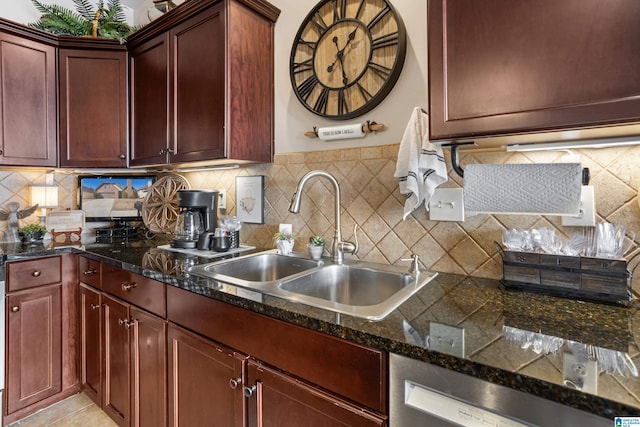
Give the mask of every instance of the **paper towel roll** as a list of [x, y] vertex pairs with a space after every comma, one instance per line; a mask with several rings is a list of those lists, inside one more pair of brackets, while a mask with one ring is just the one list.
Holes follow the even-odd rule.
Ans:
[[582, 166], [578, 163], [554, 163], [550, 164], [472, 164], [465, 167], [464, 173], [463, 194], [465, 210], [470, 213], [550, 214], [554, 215], [578, 214], [579, 210], [582, 185]]
[[335, 140], [339, 139], [360, 138], [365, 136], [366, 134], [363, 130], [362, 124], [355, 124], [351, 125], [347, 125], [327, 127], [321, 127], [317, 129], [319, 139], [324, 140]]

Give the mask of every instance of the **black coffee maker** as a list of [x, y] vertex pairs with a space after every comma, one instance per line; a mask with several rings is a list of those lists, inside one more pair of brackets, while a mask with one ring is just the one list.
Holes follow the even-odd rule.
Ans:
[[176, 229], [176, 238], [171, 242], [171, 246], [177, 248], [196, 248], [200, 234], [213, 232], [217, 226], [217, 207], [219, 192], [212, 190], [178, 190], [178, 206], [180, 210], [178, 221], [178, 227], [185, 223], [184, 218], [196, 216], [200, 217], [202, 221], [202, 228], [198, 233], [185, 236]]

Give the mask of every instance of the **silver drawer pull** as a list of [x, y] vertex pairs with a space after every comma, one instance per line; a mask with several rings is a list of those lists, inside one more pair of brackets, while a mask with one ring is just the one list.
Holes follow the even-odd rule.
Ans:
[[118, 322], [120, 326], [124, 326], [127, 330], [128, 329], [134, 325], [134, 321], [131, 321], [127, 319], [118, 319]]
[[97, 273], [97, 269], [93, 268], [94, 269], [87, 270], [82, 273], [86, 276], [92, 275]]
[[258, 386], [254, 385], [250, 387], [247, 386], [243, 387], [243, 390], [245, 397], [249, 398], [253, 395], [257, 388], [257, 387]]
[[130, 283], [122, 283], [121, 285], [121, 289], [126, 292], [136, 287], [136, 283], [134, 282]]
[[37, 270], [36, 270], [32, 272], [32, 276], [35, 277], [39, 277], [41, 275], [41, 271]]
[[13, 306], [11, 309], [12, 312], [18, 312], [20, 309], [20, 307], [18, 306]]
[[95, 310], [100, 308], [100, 305], [96, 304], [90, 304], [90, 306], [91, 310]]

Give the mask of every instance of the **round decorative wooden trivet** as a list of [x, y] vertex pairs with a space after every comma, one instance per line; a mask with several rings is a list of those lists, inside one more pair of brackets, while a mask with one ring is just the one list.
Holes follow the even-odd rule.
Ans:
[[179, 211], [177, 200], [178, 191], [189, 189], [190, 185], [186, 178], [179, 175], [167, 175], [158, 179], [150, 188], [148, 193], [143, 202], [142, 209], [142, 218], [145, 225], [149, 230], [155, 233], [174, 233]]

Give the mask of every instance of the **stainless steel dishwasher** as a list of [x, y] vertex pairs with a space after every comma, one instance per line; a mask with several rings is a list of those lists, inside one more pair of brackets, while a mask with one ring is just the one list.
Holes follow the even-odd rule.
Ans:
[[504, 427], [537, 426], [589, 427], [612, 426], [614, 421], [545, 399], [436, 366], [395, 354], [390, 354], [390, 404], [389, 427], [425, 426], [434, 427], [461, 426], [468, 427]]

